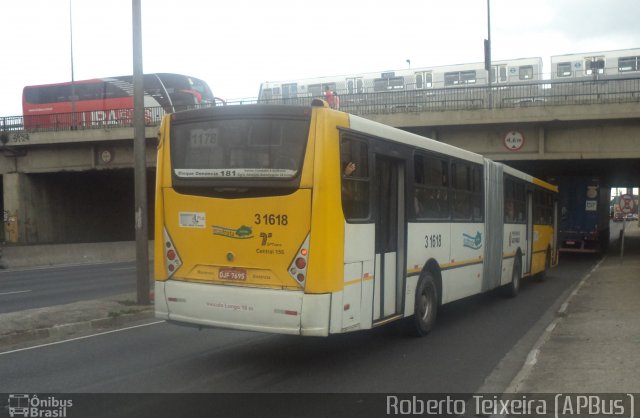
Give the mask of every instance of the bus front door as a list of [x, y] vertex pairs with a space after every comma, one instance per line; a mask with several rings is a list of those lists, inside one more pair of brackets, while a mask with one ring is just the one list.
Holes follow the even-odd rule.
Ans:
[[404, 249], [405, 235], [405, 171], [403, 162], [376, 154], [374, 183], [375, 193], [374, 207], [375, 225], [375, 271], [373, 317], [373, 321], [383, 321], [401, 313], [403, 304], [406, 253]]

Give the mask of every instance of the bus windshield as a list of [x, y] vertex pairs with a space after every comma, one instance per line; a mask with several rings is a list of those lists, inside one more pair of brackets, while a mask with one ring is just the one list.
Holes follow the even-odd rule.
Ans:
[[171, 151], [174, 176], [183, 179], [197, 178], [204, 179], [291, 179], [297, 176], [301, 169], [309, 130], [309, 120], [294, 119], [233, 118], [201, 121], [177, 122], [171, 125]]

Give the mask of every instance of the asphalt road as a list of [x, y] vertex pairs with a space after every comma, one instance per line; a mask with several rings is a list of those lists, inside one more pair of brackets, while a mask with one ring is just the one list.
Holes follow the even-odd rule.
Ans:
[[64, 304], [84, 300], [88, 300], [136, 291], [136, 274], [134, 262], [119, 263], [69, 266], [12, 270], [0, 270], [0, 313], [4, 313]]
[[0, 393], [32, 392], [95, 393], [192, 392], [378, 393], [447, 392], [470, 393], [476, 391], [499, 362], [557, 301], [561, 295], [572, 287], [595, 264], [592, 256], [563, 257], [561, 265], [552, 271], [544, 281], [526, 280], [517, 299], [505, 299], [492, 292], [476, 296], [441, 307], [435, 330], [424, 339], [407, 338], [401, 325], [393, 325], [369, 331], [322, 338], [309, 338], [220, 330], [199, 330], [163, 323], [159, 323], [41, 347], [0, 354]]

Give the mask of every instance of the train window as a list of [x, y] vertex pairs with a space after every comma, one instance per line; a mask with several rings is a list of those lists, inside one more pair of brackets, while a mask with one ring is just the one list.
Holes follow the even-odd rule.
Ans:
[[563, 62], [557, 64], [557, 76], [560, 77], [567, 77], [572, 75], [571, 68], [571, 62]]
[[364, 93], [364, 88], [363, 79], [361, 78], [348, 78], [347, 81], [347, 90], [348, 94], [360, 93]]
[[600, 57], [594, 57], [585, 59], [584, 67], [586, 75], [599, 74], [604, 74], [605, 63], [604, 58]]
[[528, 80], [533, 79], [533, 66], [520, 66], [519, 69], [519, 80]]
[[374, 91], [376, 92], [389, 90], [404, 89], [404, 77], [392, 77], [390, 78], [380, 78], [374, 79]]
[[309, 85], [307, 89], [309, 94], [313, 97], [323, 96], [323, 93], [321, 84], [311, 84], [313, 85]]
[[374, 89], [374, 92], [386, 91], [388, 86], [388, 79], [378, 78], [379, 79], [374, 79], [373, 85]]
[[444, 74], [445, 84], [445, 86], [455, 85], [459, 84], [459, 72], [448, 72]]
[[475, 69], [470, 71], [450, 72], [444, 74], [445, 80], [445, 86], [463, 84], [476, 84], [476, 73]]
[[461, 83], [466, 84], [475, 84], [476, 82], [476, 72], [477, 71], [474, 70], [470, 71], [464, 71], [460, 72], [460, 77]]
[[334, 82], [331, 83], [323, 83], [321, 86], [322, 91], [321, 95], [324, 95], [325, 90], [326, 92], [327, 87], [332, 91], [337, 94], [336, 89], [336, 83]]
[[392, 90], [399, 89], [403, 89], [404, 87], [404, 78], [402, 77], [394, 77], [388, 79], [389, 83], [389, 89], [394, 89]]
[[416, 82], [415, 87], [417, 89], [431, 88], [432, 86], [432, 72], [418, 72], [416, 73], [415, 74], [415, 78]]
[[286, 84], [282, 84], [282, 94], [283, 98], [292, 98], [297, 97], [297, 83], [290, 83]]
[[640, 70], [640, 56], [630, 56], [628, 57], [620, 57], [618, 60], [618, 68], [619, 72], [623, 72], [636, 71]]
[[491, 82], [496, 82], [496, 72], [498, 72], [499, 76], [499, 82], [506, 82], [507, 80], [507, 69], [506, 65], [501, 65], [499, 66], [492, 66], [492, 69], [490, 73], [491, 77]]

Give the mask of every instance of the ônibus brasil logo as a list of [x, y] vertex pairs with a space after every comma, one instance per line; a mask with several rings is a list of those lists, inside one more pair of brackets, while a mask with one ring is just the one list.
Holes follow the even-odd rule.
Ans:
[[37, 395], [19, 394], [10, 394], [8, 400], [9, 417], [56, 417], [60, 418], [67, 417], [68, 408], [73, 407], [73, 401], [69, 399], [60, 399], [54, 396], [48, 396], [41, 399]]

